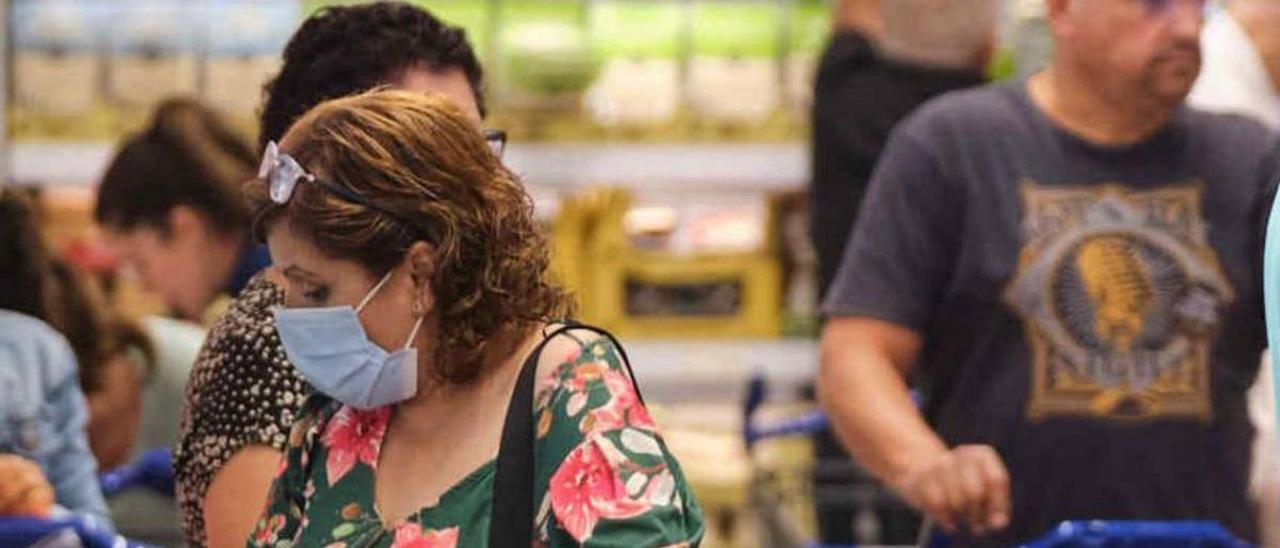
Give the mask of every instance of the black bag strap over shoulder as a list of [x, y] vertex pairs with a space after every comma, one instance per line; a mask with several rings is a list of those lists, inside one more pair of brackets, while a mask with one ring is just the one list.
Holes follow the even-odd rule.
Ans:
[[548, 333], [523, 362], [507, 411], [498, 453], [492, 499], [492, 510], [489, 528], [489, 548], [526, 548], [532, 545], [534, 528], [534, 424], [533, 409], [536, 375], [541, 354], [548, 343], [558, 336], [574, 330], [588, 330], [608, 338], [618, 350], [642, 405], [644, 401], [639, 391], [627, 354], [615, 337], [603, 329], [574, 322], [566, 322]]

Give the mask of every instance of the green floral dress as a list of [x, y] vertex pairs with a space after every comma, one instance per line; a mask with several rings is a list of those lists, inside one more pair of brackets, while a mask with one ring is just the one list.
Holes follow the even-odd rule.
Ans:
[[[677, 462], [669, 451], [622, 365], [617, 348], [606, 337], [586, 342], [540, 382], [536, 393], [535, 492], [534, 546], [594, 546], [647, 547], [699, 545], [703, 534], [702, 513]], [[252, 547], [409, 547], [420, 548], [487, 547], [495, 464], [491, 460], [448, 490], [434, 507], [425, 508], [401, 522], [385, 526], [374, 505], [374, 470], [393, 407], [362, 411], [313, 395], [306, 403], [294, 427], [265, 510], [247, 544]]]

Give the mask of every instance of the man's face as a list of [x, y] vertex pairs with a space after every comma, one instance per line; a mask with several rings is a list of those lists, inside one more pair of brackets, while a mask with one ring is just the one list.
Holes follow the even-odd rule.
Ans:
[[464, 71], [458, 67], [448, 67], [440, 69], [431, 69], [418, 64], [403, 71], [399, 77], [388, 83], [396, 88], [411, 91], [439, 93], [450, 99], [466, 117], [470, 119], [479, 127], [481, 123], [481, 117], [471, 85]]
[[1065, 48], [1101, 86], [1126, 97], [1136, 97], [1170, 106], [1179, 104], [1189, 92], [1199, 72], [1200, 64], [1199, 35], [1202, 26], [1205, 0], [1061, 0], [1063, 10], [1055, 15], [1054, 26], [1059, 48]]

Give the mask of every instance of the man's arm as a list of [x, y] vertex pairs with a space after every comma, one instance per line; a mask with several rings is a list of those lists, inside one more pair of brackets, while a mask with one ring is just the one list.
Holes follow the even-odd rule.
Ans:
[[823, 334], [820, 394], [840, 438], [864, 466], [903, 497], [949, 530], [961, 526], [978, 535], [1007, 525], [1009, 510], [1008, 475], [995, 450], [986, 446], [962, 446], [951, 449], [930, 429], [910, 398], [906, 380], [921, 352], [924, 327], [931, 324], [939, 304], [946, 298], [964, 240], [968, 192], [965, 181], [954, 178], [943, 156], [946, 144], [938, 135], [946, 122], [941, 110], [923, 107], [896, 128], [879, 160], [837, 275], [821, 309], [829, 319]]
[[1010, 511], [1008, 475], [1000, 458], [990, 446], [961, 446], [951, 449], [931, 430], [911, 398], [906, 381], [921, 348], [921, 336], [912, 330], [887, 322], [866, 318], [833, 318], [827, 323], [822, 334], [819, 396], [841, 441], [863, 467], [947, 530], [962, 528], [979, 535], [1006, 527]]
[[882, 321], [863, 318], [833, 318], [825, 325], [822, 335], [819, 398], [833, 418], [836, 433], [842, 442], [852, 450], [859, 463], [877, 477], [894, 486], [911, 470], [913, 463], [947, 452], [945, 444], [927, 425], [911, 398], [905, 381], [921, 345], [921, 336], [914, 331]]

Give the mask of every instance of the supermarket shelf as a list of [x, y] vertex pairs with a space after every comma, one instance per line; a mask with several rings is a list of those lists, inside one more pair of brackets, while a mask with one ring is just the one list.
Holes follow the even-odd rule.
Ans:
[[115, 145], [110, 143], [75, 142], [69, 143], [26, 143], [10, 142], [9, 147], [9, 181], [20, 184], [63, 185], [76, 186], [94, 184], [104, 171], [115, 149]]
[[696, 402], [709, 403], [736, 403], [742, 401], [748, 380], [755, 374], [762, 374], [769, 383], [772, 401], [793, 401], [798, 397], [802, 387], [813, 379], [817, 372], [819, 353], [817, 340], [810, 339], [742, 340], [661, 340], [627, 339], [622, 341], [631, 359], [635, 373], [647, 398], [664, 403]]
[[[665, 144], [512, 144], [507, 151], [506, 161], [532, 186], [554, 188], [609, 184], [648, 189], [711, 189], [772, 191], [802, 188], [808, 177], [808, 152], [804, 144]], [[74, 186], [91, 185], [101, 176], [115, 149], [112, 143], [81, 142], [77, 143], [12, 143], [10, 160], [11, 180], [19, 184], [69, 185]]]
[[731, 189], [782, 190], [802, 187], [808, 179], [808, 150], [802, 143], [786, 144], [616, 144], [606, 145], [584, 144], [553, 144], [513, 145], [507, 155], [508, 163], [532, 185], [575, 187], [609, 183], [630, 186], [686, 188], [693, 186]]

